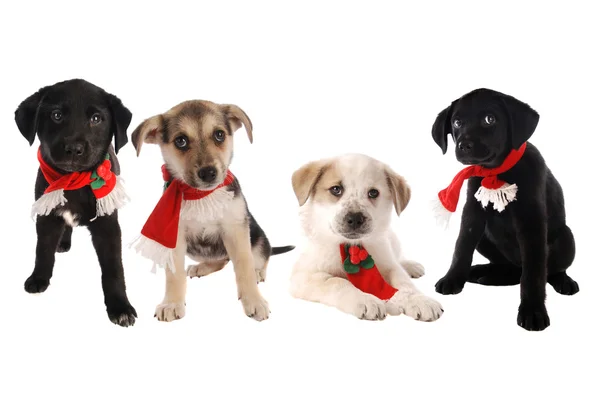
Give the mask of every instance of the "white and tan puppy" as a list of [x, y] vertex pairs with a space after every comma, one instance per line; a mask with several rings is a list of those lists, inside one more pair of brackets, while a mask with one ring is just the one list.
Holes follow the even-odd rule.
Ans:
[[[389, 315], [407, 314], [417, 320], [436, 321], [443, 313], [441, 305], [433, 299], [422, 294], [410, 280], [424, 275], [424, 269], [419, 263], [403, 259], [399, 241], [390, 226], [393, 207], [399, 216], [409, 202], [411, 191], [405, 180], [382, 162], [362, 154], [348, 154], [339, 157], [310, 162], [293, 173], [292, 184], [300, 206], [301, 225], [307, 238], [307, 243], [293, 269], [291, 280], [291, 292], [294, 297], [331, 306], [362, 319], [380, 320]], [[355, 287], [347, 278], [340, 256], [340, 244], [362, 245], [370, 253], [383, 277], [389, 284], [398, 290], [393, 297], [386, 302]]]

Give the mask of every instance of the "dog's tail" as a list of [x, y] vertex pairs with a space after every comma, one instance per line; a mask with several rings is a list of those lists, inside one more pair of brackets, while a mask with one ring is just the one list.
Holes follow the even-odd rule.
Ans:
[[292, 245], [288, 245], [290, 246], [272, 247], [271, 251], [271, 255], [276, 255], [288, 252], [296, 248]]
[[518, 266], [510, 264], [497, 264], [492, 263], [488, 264], [474, 265], [469, 273], [468, 282], [488, 286], [508, 286], [520, 284], [522, 269]]

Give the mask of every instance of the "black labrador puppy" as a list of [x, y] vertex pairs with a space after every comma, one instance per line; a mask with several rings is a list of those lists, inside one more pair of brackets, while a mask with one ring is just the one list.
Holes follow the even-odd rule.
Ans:
[[[48, 180], [40, 167], [35, 185], [36, 204], [46, 195], [51, 201], [38, 210], [36, 222], [37, 240], [35, 266], [31, 275], [24, 283], [25, 290], [30, 293], [40, 293], [46, 290], [52, 277], [55, 260], [55, 252], [67, 252], [71, 246], [72, 227], [79, 225], [88, 227], [102, 272], [102, 284], [108, 316], [113, 323], [126, 327], [134, 324], [137, 314], [127, 298], [121, 254], [121, 234], [116, 207], [119, 200], [106, 195], [103, 199], [97, 194], [107, 192], [106, 188], [114, 187], [111, 192], [117, 193], [117, 177], [120, 173], [116, 152], [128, 142], [126, 131], [133, 116], [117, 97], [84, 80], [73, 79], [42, 88], [21, 103], [15, 113], [15, 121], [21, 133], [32, 146], [37, 132], [40, 143], [38, 158], [53, 177], [69, 183], [70, 187], [77, 187], [78, 181], [83, 187], [76, 189], [55, 191], [45, 194], [50, 189]], [[114, 136], [114, 149], [111, 143]]]
[[[458, 161], [466, 165], [476, 165], [490, 169], [499, 167], [511, 152], [525, 148], [524, 152], [513, 167], [497, 176], [508, 185], [515, 184], [518, 189], [516, 198], [499, 211], [489, 204], [484, 207], [475, 196], [482, 183], [482, 177], [472, 177], [468, 179], [467, 199], [463, 210], [459, 236], [457, 240], [450, 269], [436, 284], [436, 291], [442, 294], [460, 294], [466, 281], [487, 285], [515, 285], [521, 283], [521, 301], [517, 318], [517, 324], [528, 330], [544, 330], [550, 323], [545, 304], [545, 286], [548, 281], [559, 294], [572, 295], [579, 291], [578, 284], [567, 275], [566, 271], [575, 258], [575, 244], [573, 235], [566, 223], [563, 193], [561, 187], [549, 169], [537, 148], [527, 141], [535, 131], [540, 116], [530, 106], [510, 96], [487, 89], [477, 89], [456, 100], [438, 115], [432, 128], [432, 136], [445, 155], [447, 148], [447, 135], [451, 134], [456, 146], [455, 153]], [[489, 264], [471, 266], [475, 249], [489, 260]]]

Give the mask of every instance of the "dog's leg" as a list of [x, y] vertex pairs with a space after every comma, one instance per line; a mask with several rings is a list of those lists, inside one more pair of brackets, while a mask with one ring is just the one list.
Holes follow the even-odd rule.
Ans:
[[53, 215], [46, 216], [37, 216], [36, 224], [37, 240], [35, 266], [31, 275], [24, 283], [24, 290], [30, 293], [40, 293], [45, 291], [48, 287], [53, 273], [53, 269], [55, 261], [55, 253], [60, 239], [65, 227], [64, 218]]
[[343, 312], [356, 316], [360, 319], [371, 320], [383, 320], [387, 315], [385, 302], [370, 294], [362, 292], [346, 279], [333, 276], [324, 272], [307, 272], [297, 269], [300, 271], [293, 274], [291, 280], [292, 284], [291, 291], [292, 296], [309, 301], [321, 303], [338, 309]]
[[176, 246], [174, 252], [174, 266], [168, 265], [165, 270], [165, 279], [166, 279], [164, 300], [156, 308], [155, 313], [155, 317], [160, 321], [170, 322], [184, 317], [186, 308], [185, 303], [187, 284], [187, 277], [185, 267], [185, 257], [187, 246], [184, 229], [180, 224]]
[[517, 232], [517, 238], [520, 247], [522, 263], [521, 290], [521, 302], [518, 313], [517, 320], [518, 325], [528, 330], [535, 331], [541, 331], [550, 325], [549, 317], [545, 306], [547, 274], [548, 251], [547, 246], [547, 226], [545, 202], [534, 201], [535, 197], [524, 194], [519, 201], [515, 203], [513, 219]]
[[419, 263], [415, 261], [405, 259], [402, 254], [401, 244], [397, 236], [394, 232], [390, 232], [389, 237], [391, 247], [393, 255], [399, 260], [401, 265], [407, 272], [412, 278], [417, 278], [421, 277], [425, 274], [425, 270], [423, 266]]
[[485, 211], [479, 202], [475, 199], [474, 194], [479, 182], [470, 180], [466, 198], [467, 200], [463, 210], [459, 235], [456, 241], [454, 253], [451, 266], [446, 275], [435, 284], [435, 288], [437, 292], [445, 295], [452, 294], [457, 294], [461, 292], [468, 278], [468, 277], [476, 247], [484, 232], [486, 223]]
[[92, 242], [97, 254], [102, 273], [102, 285], [107, 313], [110, 320], [114, 323], [121, 326], [126, 327], [134, 325], [137, 315], [136, 311], [130, 303], [127, 297], [122, 260], [121, 230], [118, 222], [117, 211], [111, 215], [100, 217], [90, 223], [88, 227], [91, 234]]
[[227, 253], [233, 264], [237, 284], [238, 296], [242, 303], [246, 315], [260, 321], [267, 319], [270, 313], [269, 307], [267, 301], [263, 298], [258, 289], [255, 267], [250, 240], [248, 222], [232, 224], [225, 228], [223, 234], [223, 240]]
[[520, 283], [521, 273], [521, 267], [513, 264], [503, 255], [497, 247], [490, 239], [483, 235], [475, 249], [484, 257], [488, 259], [491, 263], [474, 265], [469, 272], [468, 282], [484, 285], [493, 286], [499, 286], [516, 285]]
[[60, 240], [57, 248], [57, 252], [60, 253], [68, 252], [69, 251], [71, 247], [72, 227], [68, 225], [66, 225], [63, 233]]
[[565, 295], [573, 295], [579, 292], [579, 284], [566, 274], [566, 270], [573, 262], [575, 255], [575, 241], [572, 233], [569, 227], [565, 225], [559, 232], [555, 239], [549, 246], [548, 271], [548, 283], [552, 285], [556, 292]]
[[421, 293], [414, 285], [407, 271], [397, 262], [392, 250], [391, 244], [386, 243], [383, 239], [375, 240], [365, 242], [365, 247], [372, 256], [382, 275], [390, 284], [398, 290], [396, 294], [389, 300], [386, 303], [387, 312], [391, 315], [398, 315], [402, 313], [412, 317], [417, 320], [428, 321], [433, 321], [438, 319], [442, 315], [443, 311], [442, 307], [439, 302]]
[[199, 277], [203, 277], [218, 271], [222, 270], [229, 260], [223, 260], [221, 261], [207, 261], [201, 262], [195, 265], [190, 265], [187, 270], [187, 274], [190, 278]]

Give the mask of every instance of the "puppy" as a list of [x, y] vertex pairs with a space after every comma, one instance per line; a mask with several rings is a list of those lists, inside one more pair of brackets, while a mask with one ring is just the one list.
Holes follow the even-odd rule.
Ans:
[[[291, 292], [294, 297], [335, 307], [342, 311], [362, 319], [381, 320], [389, 314], [394, 315], [404, 313], [418, 320], [433, 321], [439, 318], [444, 310], [438, 302], [420, 293], [410, 280], [424, 275], [424, 269], [419, 263], [405, 259], [402, 255], [398, 238], [391, 229], [391, 215], [393, 207], [398, 215], [405, 209], [410, 199], [411, 191], [405, 180], [386, 165], [368, 156], [357, 154], [350, 154], [339, 157], [310, 162], [293, 173], [292, 185], [300, 206], [301, 225], [308, 242], [293, 269], [291, 280]], [[345, 272], [340, 254], [340, 244], [363, 247], [371, 256], [385, 281], [399, 291], [386, 302], [371, 293], [363, 292], [352, 284]]]
[[[538, 125], [539, 115], [530, 106], [510, 96], [487, 89], [477, 89], [456, 100], [438, 115], [432, 128], [433, 138], [445, 154], [447, 147], [447, 134], [451, 135], [456, 145], [455, 154], [458, 161], [466, 165], [474, 166], [481, 171], [497, 171], [498, 184], [505, 183], [498, 191], [508, 191], [485, 198], [485, 178], [476, 175], [468, 179], [468, 186], [459, 235], [450, 268], [444, 277], [437, 282], [436, 291], [442, 294], [456, 294], [461, 292], [466, 281], [487, 285], [512, 285], [521, 283], [521, 300], [516, 323], [528, 330], [544, 330], [550, 323], [545, 304], [545, 284], [550, 283], [559, 294], [571, 295], [579, 292], [578, 284], [567, 275], [566, 270], [572, 264], [575, 254], [574, 236], [566, 224], [563, 193], [561, 187], [549, 169], [537, 148], [528, 142]], [[471, 266], [473, 255], [475, 250], [489, 260], [489, 264]], [[495, 203], [487, 202], [495, 197]]]
[[[137, 315], [127, 298], [121, 254], [121, 233], [116, 209], [125, 203], [126, 196], [117, 177], [121, 173], [116, 153], [128, 141], [126, 131], [133, 116], [117, 97], [90, 83], [80, 79], [73, 79], [42, 88], [21, 103], [15, 113], [15, 121], [21, 133], [32, 146], [37, 133], [40, 143], [38, 158], [40, 165], [35, 186], [35, 203], [32, 211], [37, 215], [36, 223], [37, 239], [35, 266], [31, 275], [25, 282], [25, 290], [30, 293], [43, 293], [49, 286], [55, 262], [55, 252], [67, 252], [71, 246], [72, 228], [79, 225], [88, 226], [102, 272], [102, 284], [108, 316], [113, 323], [126, 327], [133, 325]], [[114, 149], [111, 143], [114, 137]]]
[[[267, 264], [270, 256], [290, 251], [294, 246], [272, 248], [265, 234], [249, 211], [238, 180], [228, 171], [233, 155], [233, 133], [244, 125], [249, 138], [252, 143], [252, 125], [248, 116], [236, 105], [221, 105], [206, 101], [185, 101], [163, 114], [152, 117], [141, 123], [132, 134], [132, 141], [139, 155], [143, 143], [159, 144], [165, 163], [163, 171], [168, 186], [155, 210], [142, 231], [142, 237], [135, 247], [140, 253], [166, 269], [166, 289], [164, 300], [157, 306], [155, 316], [161, 321], [171, 321], [185, 316], [186, 275], [184, 260], [186, 255], [199, 263], [187, 269], [187, 277], [201, 277], [220, 270], [231, 260], [234, 267], [239, 298], [247, 315], [259, 321], [267, 319], [270, 313], [267, 302], [260, 293], [256, 282], [265, 281]], [[181, 209], [172, 214], [173, 205]], [[176, 198], [176, 194], [182, 194], [183, 200]]]

